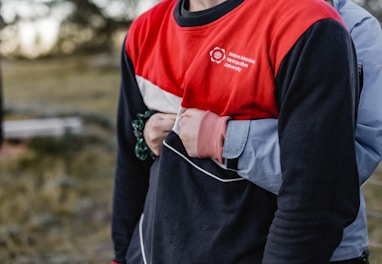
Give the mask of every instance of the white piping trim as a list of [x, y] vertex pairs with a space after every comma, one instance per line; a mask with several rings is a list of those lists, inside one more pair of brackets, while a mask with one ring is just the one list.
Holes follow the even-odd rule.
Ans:
[[147, 262], [145, 254], [144, 246], [143, 242], [143, 238], [142, 225], [144, 217], [144, 214], [142, 214], [140, 219], [139, 226], [140, 243], [142, 256], [144, 264], [147, 264]]
[[163, 141], [163, 144], [171, 150], [177, 154], [185, 160], [195, 168], [207, 175], [213, 178], [218, 181], [226, 183], [239, 181], [246, 180], [245, 178], [240, 178], [242, 177], [231, 179], [223, 179], [205, 170], [194, 163], [189, 159], [181, 153], [171, 146], [165, 141]]

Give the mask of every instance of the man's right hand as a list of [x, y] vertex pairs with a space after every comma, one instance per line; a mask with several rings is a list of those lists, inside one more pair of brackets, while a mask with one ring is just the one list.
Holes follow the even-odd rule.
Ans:
[[169, 133], [173, 127], [176, 118], [175, 114], [156, 113], [149, 118], [145, 124], [144, 131], [144, 138], [146, 143], [153, 153], [157, 156], [160, 154], [162, 146], [163, 141]]

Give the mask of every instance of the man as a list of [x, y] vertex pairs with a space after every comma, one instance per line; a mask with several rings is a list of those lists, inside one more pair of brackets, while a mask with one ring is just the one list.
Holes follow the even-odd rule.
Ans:
[[[361, 185], [365, 182], [371, 175], [382, 158], [382, 118], [382, 107], [380, 103], [382, 96], [381, 84], [382, 80], [382, 44], [382, 32], [378, 21], [369, 13], [359, 6], [349, 0], [334, 0], [333, 5], [344, 19], [351, 34], [356, 48], [360, 73], [360, 78], [363, 86], [358, 114], [356, 137], [356, 145], [358, 169]], [[229, 121], [227, 136], [225, 140], [223, 156], [227, 158], [238, 158], [238, 173], [242, 176], [270, 191], [277, 194], [281, 185], [277, 128], [277, 121], [273, 119], [265, 119], [261, 120], [255, 120], [250, 123], [245, 121]], [[368, 263], [367, 254], [368, 234], [364, 197], [360, 192], [361, 205], [356, 220], [344, 230], [344, 235], [340, 244], [336, 249], [331, 259], [333, 261], [342, 261], [339, 263]], [[148, 127], [145, 138], [152, 149], [158, 155], [163, 140], [168, 130], [173, 127], [171, 121], [174, 115], [157, 113], [146, 123]], [[243, 148], [237, 146], [237, 142], [246, 142]]]
[[[357, 79], [355, 58], [350, 38], [333, 9], [321, 1], [240, 1], [232, 0], [221, 3], [206, 1], [175, 2], [163, 1], [135, 22], [128, 35], [124, 52], [122, 84], [118, 118], [118, 132], [119, 146], [113, 208], [113, 236], [117, 262], [135, 263], [327, 263], [342, 237], [342, 230], [354, 219], [359, 205], [357, 172], [354, 147], [354, 134]], [[278, 197], [246, 181], [235, 173], [226, 170], [210, 159], [190, 159], [178, 135], [173, 131], [167, 137], [159, 159], [153, 161], [140, 161], [133, 156], [136, 141], [130, 124], [137, 114], [150, 109], [162, 112], [177, 112], [180, 100], [183, 108], [199, 108], [238, 120], [278, 117], [282, 174], [283, 180]], [[148, 183], [151, 168], [150, 185]]]
[[[382, 96], [382, 69], [378, 66], [382, 64], [382, 32], [378, 21], [369, 13], [359, 6], [349, 0], [334, 0], [332, 4], [344, 19], [351, 34], [357, 51], [358, 62], [360, 70], [360, 79], [363, 84], [357, 122], [356, 137], [356, 145], [358, 169], [361, 185], [365, 182], [371, 175], [382, 158], [382, 119], [382, 107], [380, 103]], [[232, 121], [228, 123], [223, 154], [224, 158], [238, 159], [237, 170], [240, 175], [270, 191], [277, 194], [281, 183], [277, 129], [277, 121], [273, 119], [264, 119], [262, 120], [255, 120], [250, 123], [243, 121]], [[364, 198], [361, 191], [360, 196], [361, 204], [356, 220], [344, 230], [342, 241], [335, 251], [331, 258], [332, 264], [339, 260], [341, 264], [352, 263], [368, 263], [368, 232], [366, 218], [366, 211]], [[146, 124], [145, 130], [147, 143], [156, 155], [159, 155], [163, 140], [173, 126], [174, 114], [156, 113]], [[247, 142], [244, 148], [237, 147], [237, 142]]]

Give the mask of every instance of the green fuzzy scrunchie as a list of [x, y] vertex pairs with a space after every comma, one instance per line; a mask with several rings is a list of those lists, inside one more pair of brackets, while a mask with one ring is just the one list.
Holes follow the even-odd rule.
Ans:
[[155, 155], [150, 149], [147, 145], [144, 139], [143, 134], [143, 130], [145, 126], [146, 121], [154, 114], [158, 111], [150, 110], [149, 110], [142, 113], [137, 114], [137, 119], [136, 119], [132, 121], [133, 133], [137, 140], [134, 151], [137, 158], [138, 158], [143, 161], [150, 157], [154, 160], [156, 157]]

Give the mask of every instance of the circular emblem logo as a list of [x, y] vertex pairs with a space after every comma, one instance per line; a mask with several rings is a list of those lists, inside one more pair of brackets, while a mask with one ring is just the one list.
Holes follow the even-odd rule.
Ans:
[[225, 49], [219, 48], [220, 47], [215, 47], [214, 49], [210, 51], [210, 57], [211, 61], [216, 63], [219, 64], [224, 60], [226, 59], [226, 56]]

